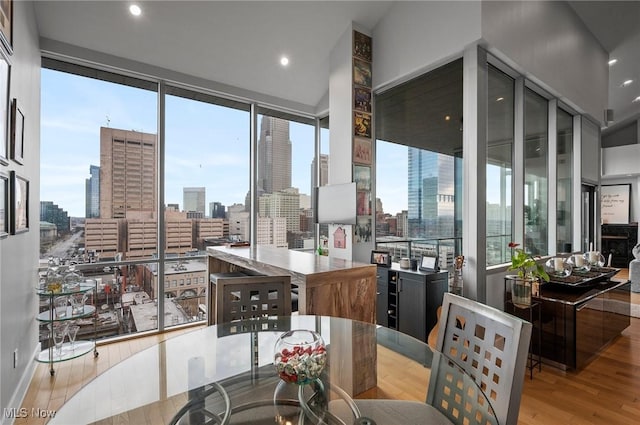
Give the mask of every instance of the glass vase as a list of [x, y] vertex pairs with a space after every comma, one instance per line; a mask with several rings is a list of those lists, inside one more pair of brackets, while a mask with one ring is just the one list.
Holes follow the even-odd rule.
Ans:
[[532, 290], [532, 286], [535, 281], [528, 279], [523, 279], [516, 277], [510, 278], [510, 284], [512, 303], [516, 306], [522, 308], [526, 308], [531, 306]]
[[300, 385], [304, 385], [316, 379], [321, 375], [326, 363], [326, 350], [324, 341], [320, 334], [314, 331], [308, 330], [292, 330], [282, 334], [275, 343], [274, 352], [274, 365], [280, 378], [287, 383], [294, 383]]

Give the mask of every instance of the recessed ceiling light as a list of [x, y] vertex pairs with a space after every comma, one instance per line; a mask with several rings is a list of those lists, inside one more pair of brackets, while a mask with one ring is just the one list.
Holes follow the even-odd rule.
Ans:
[[640, 96], [639, 96], [635, 98], [632, 102], [640, 102]]
[[618, 60], [614, 58], [608, 61], [609, 66], [611, 66], [615, 64], [615, 62], [616, 64]]
[[134, 4], [131, 4], [129, 8], [130, 13], [134, 16], [140, 16], [141, 14], [141, 9], [138, 5]]
[[450, 121], [451, 117], [448, 115], [446, 115], [444, 119], [446, 120], [444, 121]]
[[627, 79], [629, 80], [625, 80], [621, 85], [621, 87], [624, 87], [628, 86], [633, 83], [633, 80], [631, 79]]
[[499, 102], [504, 100], [504, 97], [498, 97], [496, 100], [496, 102]]
[[283, 66], [287, 66], [289, 64], [289, 60], [288, 57], [284, 56], [282, 56], [280, 60], [280, 64]]

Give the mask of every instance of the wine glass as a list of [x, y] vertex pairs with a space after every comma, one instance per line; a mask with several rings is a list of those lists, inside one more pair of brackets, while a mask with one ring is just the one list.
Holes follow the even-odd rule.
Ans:
[[69, 296], [71, 302], [72, 308], [72, 316], [82, 315], [84, 312], [84, 306], [88, 298], [88, 294], [85, 292], [77, 292]]
[[54, 342], [59, 359], [62, 357], [62, 346], [68, 329], [69, 323], [66, 322], [54, 324], [52, 329]]
[[54, 299], [54, 306], [56, 318], [61, 319], [65, 318], [67, 316], [68, 296], [59, 296]]
[[75, 324], [70, 324], [67, 331], [68, 336], [71, 343], [71, 346], [72, 352], [75, 352], [75, 342], [78, 330], [79, 330], [80, 326]]

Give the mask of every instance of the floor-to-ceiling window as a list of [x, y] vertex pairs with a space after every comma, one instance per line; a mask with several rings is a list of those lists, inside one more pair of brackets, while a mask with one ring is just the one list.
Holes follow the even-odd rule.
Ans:
[[573, 173], [573, 116], [564, 110], [559, 108], [557, 111], [557, 161], [556, 165], [557, 169], [556, 195], [557, 199], [557, 225], [556, 229], [557, 241], [557, 252], [572, 252], [573, 228], [573, 219], [572, 221], [573, 209], [572, 201]]
[[315, 129], [311, 120], [280, 113], [274, 111], [264, 110], [258, 115], [257, 166], [258, 194], [256, 239], [256, 244], [295, 249], [315, 250], [315, 225], [311, 202], [315, 182], [311, 180], [315, 153]]
[[396, 260], [407, 255], [410, 248], [412, 257], [417, 258], [426, 253], [438, 255], [441, 267], [452, 266], [454, 256], [461, 253], [461, 232], [462, 224], [459, 218], [462, 182], [461, 164], [462, 156], [462, 60], [459, 59], [405, 83], [376, 95], [376, 160], [375, 164], [376, 190], [376, 243], [378, 247], [391, 250]]
[[[165, 295], [190, 318], [203, 317], [202, 306], [206, 305], [208, 283], [206, 258], [201, 255], [208, 246], [224, 244], [230, 241], [249, 241], [250, 214], [245, 205], [246, 196], [250, 188], [250, 108], [247, 104], [173, 87], [167, 87], [165, 105], [165, 134], [164, 187], [166, 248], [164, 273]], [[166, 325], [180, 324], [179, 319]]]
[[535, 255], [544, 255], [548, 253], [548, 226], [553, 224], [548, 222], [548, 100], [528, 88], [525, 88], [524, 111], [524, 241], [525, 249]]
[[[43, 270], [50, 265], [63, 274], [72, 266], [98, 283], [94, 301], [99, 307], [99, 337], [108, 337], [206, 320], [207, 277], [205, 251], [207, 246], [250, 240], [251, 230], [255, 225], [260, 236], [262, 218], [273, 219], [272, 232], [282, 221], [282, 239], [270, 239], [268, 244], [313, 250], [315, 246], [315, 223], [311, 195], [316, 184], [312, 170], [316, 165], [316, 119], [286, 114], [222, 96], [139, 78], [43, 58], [42, 82], [41, 193], [41, 259]], [[252, 112], [258, 124], [256, 156], [263, 168], [256, 170], [259, 204], [256, 209], [264, 217], [251, 217], [251, 132]], [[321, 178], [326, 179], [328, 153], [320, 149]], [[328, 145], [328, 121], [323, 131]]]
[[[41, 226], [44, 230], [40, 248], [41, 266], [51, 265], [62, 276], [73, 266], [96, 283], [96, 293], [92, 294], [94, 303], [98, 306], [98, 334], [102, 337], [152, 330], [158, 327], [157, 305], [152, 301], [160, 296], [157, 269], [158, 142], [157, 135], [157, 83], [116, 75], [45, 59], [41, 75]], [[90, 321], [78, 320], [81, 327], [77, 338], [81, 339], [94, 331]], [[167, 307], [168, 320], [179, 320], [183, 312]]]
[[486, 191], [487, 201], [486, 222], [487, 236], [486, 251], [487, 265], [493, 265], [508, 262], [511, 253], [508, 247], [509, 242], [513, 240], [512, 229], [512, 200], [514, 125], [514, 79], [490, 65], [488, 69], [487, 128], [487, 165], [486, 170], [487, 187]]

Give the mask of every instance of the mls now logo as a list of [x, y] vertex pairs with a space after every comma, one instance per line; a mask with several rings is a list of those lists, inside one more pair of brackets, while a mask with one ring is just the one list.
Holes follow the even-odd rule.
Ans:
[[27, 418], [29, 413], [28, 409], [23, 407], [24, 408], [4, 408], [3, 411], [3, 416], [6, 418]]

